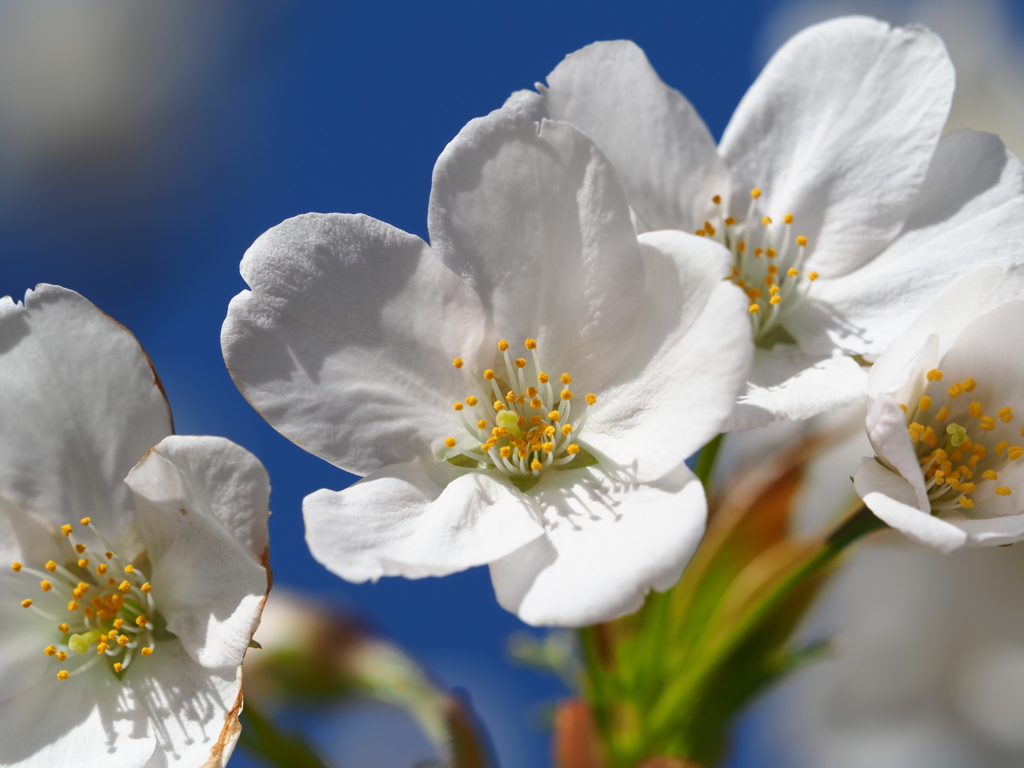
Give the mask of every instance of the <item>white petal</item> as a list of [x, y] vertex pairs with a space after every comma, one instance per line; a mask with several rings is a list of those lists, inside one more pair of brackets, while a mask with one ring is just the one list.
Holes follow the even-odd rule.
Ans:
[[827, 277], [845, 274], [864, 264], [898, 234], [918, 195], [947, 116], [954, 87], [954, 70], [940, 38], [922, 27], [891, 28], [887, 24], [864, 17], [847, 17], [812, 26], [793, 37], [778, 51], [744, 97], [723, 136], [720, 148], [733, 175], [733, 215], [745, 216], [751, 187], [763, 188], [763, 211], [778, 221], [787, 211], [795, 216], [794, 235], [805, 234], [810, 241], [808, 266]]
[[446, 575], [491, 562], [544, 534], [532, 500], [510, 485], [481, 472], [456, 467], [447, 462], [417, 462], [386, 467], [340, 492], [321, 490], [306, 497], [303, 504], [307, 542], [314, 557], [335, 574], [356, 583], [394, 575], [416, 578]]
[[882, 253], [859, 269], [839, 278], [817, 280], [812, 293], [814, 300], [806, 312], [796, 312], [786, 326], [805, 348], [829, 349], [837, 346], [857, 354], [878, 354], [955, 278], [985, 263], [1005, 267], [1022, 260], [1024, 252], [1024, 167], [996, 136], [964, 130], [945, 135], [939, 144], [921, 194], [903, 232]]
[[605, 382], [628, 351], [622, 342], [633, 331], [643, 299], [644, 274], [626, 199], [608, 162], [582, 133], [565, 123], [544, 121], [539, 127], [524, 111], [507, 107], [470, 122], [447, 147], [435, 165], [428, 221], [432, 246], [445, 263], [473, 287], [494, 319], [496, 332], [517, 346], [526, 338], [538, 339], [538, 354], [544, 366], [572, 373], [575, 383], [592, 390]]
[[269, 478], [255, 456], [222, 437], [170, 437], [158, 444], [125, 479], [137, 497], [139, 527], [153, 566], [152, 595], [170, 630], [179, 638], [192, 657], [205, 667], [238, 665], [257, 626], [267, 590]]
[[54, 660], [44, 655], [43, 650], [46, 646], [59, 640], [60, 636], [55, 622], [50, 621], [31, 610], [23, 608], [19, 602], [29, 596], [38, 602], [43, 595], [38, 585], [30, 576], [13, 574], [4, 562], [0, 577], [0, 627], [4, 628], [0, 641], [0, 703], [18, 695], [25, 690], [37, 684], [49, 675], [55, 675], [58, 669]]
[[251, 289], [233, 298], [222, 331], [222, 347], [228, 368], [241, 392], [272, 426], [298, 445], [344, 469], [363, 475], [391, 463], [433, 456], [431, 445], [463, 428], [451, 404], [468, 394], [463, 376], [451, 366], [454, 357], [461, 356], [471, 363], [487, 331], [487, 321], [476, 296], [437, 259], [421, 239], [363, 215], [310, 214], [290, 219], [263, 234], [246, 253], [240, 269]]
[[135, 543], [131, 534], [132, 497], [122, 479], [145, 451], [172, 431], [170, 412], [151, 362], [130, 332], [76, 293], [56, 286], [42, 285], [26, 294], [24, 305], [15, 305], [8, 297], [0, 301], [0, 493], [59, 525], [90, 516], [127, 557], [134, 556]]
[[125, 678], [125, 684], [141, 711], [152, 713], [148, 729], [156, 738], [156, 748], [145, 768], [167, 768], [171, 766], [221, 768], [226, 765], [237, 741], [241, 728], [237, 718], [242, 706], [242, 672], [239, 666], [210, 669], [199, 664], [176, 642], [158, 643], [152, 656], [134, 661]]
[[866, 420], [866, 429], [869, 440], [877, 455], [895, 468], [915, 493], [918, 507], [924, 514], [931, 515], [931, 508], [917, 456], [907, 430], [906, 416], [894, 398], [887, 394], [869, 404]]
[[726, 280], [732, 264], [727, 250], [708, 239], [669, 230], [641, 235], [640, 240], [647, 283], [642, 313], [635, 336], [627, 343], [632, 353], [605, 389], [599, 390], [597, 403], [591, 408], [578, 439], [602, 458], [602, 465], [633, 482], [645, 482], [667, 474], [723, 429], [749, 373], [754, 348], [747, 313], [748, 301], [741, 291]]
[[729, 176], [711, 135], [696, 111], [679, 92], [663, 84], [642, 50], [630, 40], [596, 42], [568, 55], [547, 77], [548, 88], [540, 87], [549, 119], [567, 121], [586, 133], [613, 164], [632, 208], [640, 215], [646, 230], [677, 229], [691, 233], [699, 228], [714, 208], [711, 199], [715, 194], [729, 200]]
[[730, 419], [728, 430], [734, 432], [763, 427], [777, 419], [802, 420], [818, 414], [833, 411], [862, 400], [868, 372], [852, 359], [841, 355], [810, 356], [804, 353], [796, 345], [778, 344], [769, 350], [756, 349], [750, 380]]
[[532, 492], [543, 511], [548, 535], [491, 564], [491, 576], [499, 603], [529, 624], [579, 627], [607, 621], [639, 609], [649, 589], [666, 590], [677, 582], [703, 536], [706, 519], [706, 503], [702, 486], [684, 465], [655, 484], [622, 484], [613, 480], [596, 467], [545, 474]]
[[97, 667], [91, 672], [62, 681], [57, 681], [55, 665], [45, 680], [0, 705], [0, 764], [6, 768], [37, 768], [56, 766], [100, 765], [121, 768], [143, 768], [153, 754], [156, 741], [152, 736], [145, 736], [147, 715], [137, 711], [127, 711], [122, 685], [107, 670]]
[[948, 553], [963, 546], [968, 541], [965, 533], [953, 525], [926, 512], [922, 512], [917, 506], [915, 490], [904, 478], [880, 465], [874, 458], [864, 458], [854, 477], [856, 491], [874, 514], [890, 526], [902, 532], [912, 541]]

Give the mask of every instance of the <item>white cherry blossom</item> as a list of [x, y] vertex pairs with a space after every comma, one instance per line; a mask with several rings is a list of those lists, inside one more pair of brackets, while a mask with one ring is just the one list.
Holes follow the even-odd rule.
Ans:
[[588, 134], [613, 164], [631, 205], [637, 231], [672, 229], [699, 233], [728, 247], [733, 259], [732, 279], [749, 293], [750, 329], [759, 346], [749, 384], [731, 421], [732, 430], [761, 426], [777, 418], [802, 419], [861, 399], [865, 373], [853, 357], [878, 355], [949, 280], [982, 263], [1008, 265], [1024, 259], [1024, 177], [1019, 160], [994, 136], [963, 130], [941, 137], [954, 89], [954, 70], [941, 39], [921, 26], [894, 27], [867, 17], [848, 17], [812, 26], [792, 38], [775, 54], [740, 103], [717, 147], [704, 122], [681, 94], [663, 83], [636, 44], [628, 41], [596, 42], [566, 57], [535, 92], [515, 94], [518, 101], [530, 100], [534, 116], [568, 121]]
[[996, 267], [983, 267], [955, 281], [893, 343], [872, 367], [868, 384], [867, 433], [877, 457], [864, 459], [854, 478], [857, 493], [879, 518], [917, 542], [947, 552], [963, 546], [1005, 545], [1024, 538], [1024, 332], [1024, 269], [1017, 267], [1004, 272]]
[[297, 444], [343, 469], [367, 477], [342, 492], [319, 490], [304, 499], [307, 539], [313, 555], [335, 573], [355, 583], [395, 574], [417, 579], [489, 564], [498, 602], [531, 624], [586, 625], [637, 609], [647, 591], [674, 585], [703, 534], [706, 512], [703, 490], [683, 461], [722, 429], [749, 371], [752, 350], [743, 293], [729, 283], [730, 253], [717, 242], [676, 231], [635, 236], [626, 200], [609, 164], [584, 135], [565, 123], [533, 120], [515, 99], [502, 109], [468, 124], [442, 154], [435, 168], [428, 217], [431, 244], [367, 216], [310, 214], [289, 220], [260, 236], [242, 260], [241, 271], [250, 288], [232, 300], [221, 336], [225, 359], [239, 390], [274, 427]]
[[225, 765], [240, 732], [241, 660], [259, 620], [268, 587], [267, 556], [268, 477], [254, 456], [223, 438], [174, 436], [168, 405], [150, 360], [130, 333], [75, 292], [41, 284], [20, 303], [0, 298], [0, 563], [0, 766], [94, 765], [156, 768]]

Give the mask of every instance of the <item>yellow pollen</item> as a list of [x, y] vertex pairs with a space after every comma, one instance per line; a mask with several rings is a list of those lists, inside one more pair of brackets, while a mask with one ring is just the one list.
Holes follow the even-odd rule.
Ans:
[[122, 663], [116, 661], [113, 665], [114, 671], [119, 674], [122, 670]]
[[1007, 450], [1007, 455], [1009, 459], [1015, 461], [1020, 458], [1024, 453], [1024, 448], [1017, 446], [1012, 446]]
[[715, 236], [716, 230], [710, 222], [705, 221], [704, 226], [705, 233], [709, 236]]
[[539, 383], [546, 384], [549, 382], [549, 375], [542, 371], [538, 375], [538, 379]]
[[543, 467], [542, 462], [535, 458], [531, 463], [531, 469], [535, 471], [540, 471]]
[[736, 222], [734, 218], [732, 217], [727, 217], [724, 222], [726, 226], [733, 226]]
[[61, 633], [66, 634], [69, 630], [69, 625], [65, 623], [60, 623], [62, 624], [58, 625], [58, 629]]
[[42, 580], [40, 584], [42, 591], [47, 592], [52, 589], [52, 583], [46, 580]]
[[149, 594], [151, 591], [151, 585], [147, 582], [140, 587], [140, 590], [144, 593]]
[[52, 573], [57, 569], [57, 565], [54, 561], [50, 560], [43, 566], [46, 570]]
[[485, 420], [478, 420], [477, 425], [478, 429], [485, 429], [487, 425], [487, 421]]
[[69, 676], [69, 672], [66, 670], [61, 670], [57, 672], [57, 680], [66, 680]]
[[65, 524], [61, 526], [61, 531], [65, 536], [69, 536], [72, 532], [73, 528], [70, 524]]
[[527, 338], [524, 342], [525, 349], [534, 350], [537, 348], [537, 343], [535, 339]]
[[998, 418], [1005, 423], [1012, 421], [1013, 417], [1013, 413], [1011, 407], [1003, 407], [998, 410], [997, 413]]
[[87, 558], [83, 558], [78, 560], [78, 566], [82, 568], [87, 568], [90, 562]]
[[745, 241], [741, 240], [737, 244], [737, 251], [740, 253], [745, 253], [746, 249], [746, 245]]
[[148, 624], [146, 617], [143, 615], [139, 615], [136, 619], [135, 623], [140, 627], [144, 627]]
[[493, 436], [486, 441], [481, 445], [485, 451], [489, 451], [489, 450], [497, 445], [498, 439]]
[[918, 406], [920, 410], [929, 410], [932, 406], [932, 399], [925, 395], [920, 398]]
[[561, 391], [560, 396], [563, 401], [568, 401], [572, 399], [573, 395], [571, 391], [566, 388]]
[[541, 424], [543, 420], [541, 416], [531, 416], [530, 418], [530, 422], [535, 425], [539, 425]]
[[769, 259], [775, 258], [776, 254], [777, 256], [777, 251], [773, 248], [769, 247], [766, 251], [766, 254]]
[[960, 490], [965, 493], [973, 493], [976, 489], [975, 483], [970, 482], [961, 483]]
[[938, 369], [930, 369], [926, 375], [927, 381], [938, 381], [942, 379], [943, 373]]
[[34, 602], [30, 599], [26, 599], [21, 601], [21, 606], [24, 608], [28, 608], [32, 606]]
[[750, 192], [750, 194], [753, 199], [757, 199], [761, 197], [762, 191], [758, 188], [753, 188]]
[[543, 400], [537, 398], [532, 399], [530, 404], [532, 408], [536, 409], [540, 409], [543, 405]]
[[963, 389], [960, 383], [955, 383], [946, 389], [949, 396], [953, 398], [959, 397], [962, 393]]
[[795, 268], [792, 267], [787, 270], [787, 276], [790, 278], [794, 278], [799, 275], [799, 271]]
[[774, 286], [774, 278], [772, 275], [768, 275], [767, 277], [766, 275], [765, 282], [764, 280], [766, 286]]
[[557, 429], [552, 425], [545, 426], [543, 431], [546, 436], [550, 437], [554, 435]]
[[766, 216], [764, 217], [763, 217], [761, 222], [763, 226], [767, 226], [771, 224], [772, 222], [771, 218], [767, 216]]
[[948, 417], [949, 411], [947, 407], [943, 406], [936, 415], [936, 420], [941, 421], [945, 420]]
[[516, 367], [520, 369], [525, 368], [527, 361], [523, 358], [517, 358], [514, 362]]
[[750, 299], [755, 300], [761, 297], [762, 293], [760, 289], [756, 288], [749, 288], [746, 292]]
[[463, 403], [459, 402], [454, 402], [453, 404], [453, 408], [455, 411], [459, 411], [463, 410], [464, 406]]
[[801, 235], [797, 237], [796, 241], [797, 245], [801, 247], [805, 247], [808, 241], [806, 237]]
[[121, 646], [126, 646], [130, 641], [127, 635], [121, 635], [117, 637], [117, 643]]
[[447, 437], [445, 440], [446, 447], [451, 448], [455, 447], [456, 443], [456, 439], [453, 437]]
[[484, 371], [483, 378], [489, 381], [495, 379], [495, 372], [491, 369], [487, 369]]
[[57, 651], [56, 647], [52, 645], [48, 645], [44, 650], [45, 656], [52, 657], [56, 655]]
[[500, 351], [505, 351], [509, 348], [509, 344], [507, 340], [500, 340], [498, 343], [498, 347]]
[[143, 656], [147, 657], [151, 655], [153, 653], [154, 649], [151, 647], [143, 647], [140, 652]]
[[126, 593], [130, 591], [131, 587], [130, 583], [126, 579], [118, 585], [118, 589], [122, 592]]
[[566, 453], [573, 455], [579, 454], [580, 448], [577, 444], [573, 443], [566, 447]]
[[817, 280], [819, 276], [817, 272], [815, 271], [811, 271], [807, 276], [808, 280], [813, 281]]
[[509, 458], [511, 454], [511, 446], [504, 446], [499, 449], [499, 454], [504, 458]]
[[515, 402], [516, 398], [516, 395], [514, 391], [511, 390], [505, 394], [505, 402]]
[[1003, 496], [1008, 496], [1012, 494], [1012, 490], [1008, 487], [1004, 486], [1000, 486], [995, 489], [995, 494]]
[[777, 266], [771, 263], [768, 267], [768, 272], [770, 275], [774, 275], [778, 273], [779, 270]]
[[564, 373], [560, 377], [561, 384], [568, 385], [572, 380], [571, 376], [567, 373]]
[[776, 294], [772, 296], [769, 300], [769, 305], [775, 305], [780, 304], [782, 300], [780, 296]]
[[998, 475], [995, 471], [991, 470], [987, 470], [982, 473], [982, 478], [989, 480], [998, 480]]
[[78, 554], [81, 554], [85, 552], [86, 548], [87, 547], [83, 544], [77, 544], [76, 546], [75, 544], [75, 549]]
[[972, 500], [966, 496], [962, 496], [958, 498], [958, 502], [965, 508], [973, 508], [974, 504], [973, 500]]
[[536, 397], [539, 391], [533, 386], [527, 388], [526, 392], [526, 396], [532, 398]]
[[784, 216], [784, 223], [788, 224], [792, 223], [794, 218], [792, 213], [786, 213]]
[[964, 391], [971, 392], [976, 388], [976, 382], [974, 378], [969, 378], [964, 381], [960, 383]]
[[975, 418], [980, 418], [983, 414], [982, 404], [978, 401], [972, 401], [969, 406], [969, 412], [971, 416]]
[[560, 412], [556, 410], [553, 410], [548, 413], [548, 417], [551, 421], [558, 422], [560, 419]]
[[16, 573], [20, 571], [23, 566], [21, 562], [14, 561], [11, 566], [12, 571]]
[[55, 655], [57, 659], [62, 662], [66, 660], [68, 656], [67, 652], [61, 651], [57, 651], [59, 652]]
[[748, 309], [750, 314], [755, 314], [759, 312], [760, 308], [758, 304], [752, 302]]
[[989, 431], [995, 429], [995, 421], [994, 417], [990, 416], [982, 416], [979, 421], [979, 425], [982, 430]]
[[703, 237], [707, 236], [703, 229], [697, 229], [699, 230], [695, 230], [694, 234], [699, 237]]
[[109, 649], [109, 645], [105, 642], [100, 642], [97, 646], [97, 655], [101, 655], [105, 653]]
[[554, 447], [554, 442], [546, 442], [541, 445], [542, 450], [549, 453], [553, 451]]
[[900, 409], [905, 413], [907, 413], [908, 409], [906, 405], [901, 403], [902, 404], [899, 404]]
[[504, 403], [498, 400], [493, 402], [493, 407], [495, 411], [500, 411], [505, 409]]
[[116, 629], [120, 630], [123, 627], [124, 619], [120, 618], [118, 618], [114, 620], [113, 625]]
[[567, 436], [572, 433], [573, 428], [571, 424], [566, 424], [561, 427], [561, 432], [563, 436]]
[[712, 202], [716, 205], [720, 205], [721, 203], [721, 197], [718, 195], [716, 195], [712, 197]]
[[588, 393], [585, 398], [586, 403], [589, 405], [594, 405], [597, 399], [595, 394], [591, 393]]
[[466, 404], [471, 407], [473, 407], [477, 405], [479, 401], [475, 396], [470, 396], [466, 398]]

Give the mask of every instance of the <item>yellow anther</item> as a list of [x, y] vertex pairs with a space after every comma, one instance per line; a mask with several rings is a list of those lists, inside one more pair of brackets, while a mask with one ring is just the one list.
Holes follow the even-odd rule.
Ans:
[[766, 275], [764, 282], [766, 286], [773, 287], [775, 282], [773, 275]]
[[61, 531], [65, 536], [69, 536], [72, 532], [73, 528], [70, 524], [65, 524], [61, 526]]
[[572, 424], [566, 424], [561, 427], [561, 432], [563, 436], [568, 436], [573, 430]]
[[57, 565], [54, 561], [50, 560], [44, 565], [45, 569], [52, 573], [56, 571]]
[[819, 276], [819, 274], [815, 271], [811, 271], [807, 276], [808, 280], [812, 281], [812, 282], [817, 280]]
[[536, 388], [531, 386], [527, 388], [526, 393], [525, 393], [527, 397], [533, 398], [537, 396], [538, 392]]
[[578, 454], [581, 449], [576, 443], [572, 443], [566, 447], [566, 453], [573, 455]]
[[155, 650], [151, 647], [143, 647], [140, 652], [143, 656], [147, 657], [151, 655]]
[[554, 436], [556, 429], [553, 425], [546, 425], [543, 430], [544, 434], [548, 437]]
[[974, 378], [969, 378], [964, 381], [960, 383], [964, 391], [971, 392], [976, 388], [976, 382]]
[[759, 304], [753, 303], [749, 305], [748, 310], [750, 314], [754, 314], [759, 313], [760, 309]]
[[724, 221], [725, 225], [728, 226], [733, 226], [736, 222], [734, 218], [732, 217], [727, 217]]
[[471, 407], [475, 407], [479, 402], [476, 397], [471, 395], [466, 398], [466, 404]]
[[453, 366], [458, 369], [462, 369], [464, 362], [461, 357], [457, 357], [453, 359]]
[[34, 602], [30, 599], [26, 599], [21, 601], [21, 606], [24, 608], [28, 608], [32, 606]]
[[716, 230], [710, 222], [705, 221], [703, 229], [708, 236], [715, 236]]
[[505, 402], [514, 402], [516, 399], [516, 393], [511, 390], [505, 394]]
[[493, 407], [495, 411], [501, 411], [505, 409], [505, 405], [501, 400], [497, 400], [493, 402]]
[[554, 447], [554, 442], [546, 442], [541, 445], [542, 450], [549, 453], [553, 451]]
[[120, 673], [123, 667], [121, 662], [116, 662], [113, 664], [113, 668], [116, 673]]
[[488, 423], [486, 420], [481, 419], [477, 423], [477, 427], [482, 430], [486, 428]]
[[522, 369], [526, 367], [527, 361], [523, 358], [518, 358], [513, 362], [517, 368]]
[[75, 549], [78, 554], [83, 554], [86, 550], [86, 546], [83, 544], [76, 544]]
[[737, 244], [737, 251], [740, 253], [745, 253], [746, 249], [746, 241], [740, 240]]
[[539, 383], [543, 384], [547, 384], [549, 381], [549, 375], [542, 371], [538, 375], [538, 379]]
[[962, 460], [963, 456], [960, 450], [954, 450], [949, 457], [951, 461], [958, 461]]
[[589, 405], [594, 405], [597, 399], [595, 393], [588, 393], [585, 398], [586, 403]]
[[564, 373], [560, 376], [560, 380], [562, 384], [567, 385], [572, 382], [572, 377], [568, 373]]
[[960, 383], [955, 383], [949, 387], [948, 387], [947, 391], [950, 397], [955, 398], [960, 396], [964, 392], [962, 387]]
[[531, 416], [529, 420], [532, 424], [536, 425], [540, 425], [544, 419], [540, 416], [535, 416]]
[[491, 437], [482, 444], [483, 450], [488, 451], [493, 448], [497, 445], [498, 439], [494, 437]]
[[130, 591], [131, 585], [126, 579], [118, 585], [118, 589], [122, 592], [126, 593]]
[[982, 473], [982, 478], [989, 480], [998, 480], [998, 475], [995, 471], [991, 470], [987, 470]]
[[908, 427], [909, 432], [915, 432], [921, 434], [925, 431], [925, 427], [917, 422], [912, 422]]
[[784, 216], [784, 223], [788, 224], [792, 223], [794, 218], [792, 213], [786, 213]]
[[506, 445], [499, 449], [499, 454], [504, 458], [509, 458], [512, 451], [511, 447]]
[[1011, 446], [1007, 452], [1007, 457], [1011, 460], [1015, 461], [1020, 458], [1024, 453], [1024, 449], [1020, 446]]
[[148, 623], [146, 618], [144, 615], [140, 615], [136, 618], [135, 623], [140, 627], [145, 627]]
[[773, 248], [768, 247], [766, 251], [766, 256], [770, 259], [775, 258], [776, 254], [777, 256], [777, 251]]
[[446, 447], [450, 448], [454, 448], [456, 444], [456, 439], [453, 437], [447, 437], [445, 440]]
[[69, 625], [65, 623], [60, 623], [62, 624], [58, 625], [58, 629], [61, 633], [66, 634], [69, 630]]
[[702, 229], [699, 229], [695, 230], [694, 234], [699, 237], [705, 237], [706, 235], [705, 231]]
[[899, 406], [902, 411], [906, 414], [908, 411], [907, 405], [900, 403]]
[[777, 293], [773, 293], [769, 301], [769, 305], [775, 305], [781, 303], [782, 299]]
[[560, 398], [564, 401], [568, 401], [572, 399], [573, 395], [571, 391], [566, 388], [562, 390], [560, 394]]
[[716, 205], [720, 205], [721, 203], [721, 197], [718, 195], [714, 195], [712, 198], [712, 202]]
[[52, 583], [47, 580], [41, 580], [40, 584], [42, 591], [47, 592], [52, 589]]
[[746, 292], [750, 299], [755, 300], [762, 296], [762, 291], [757, 288], [749, 288]]
[[508, 341], [503, 339], [498, 342], [498, 347], [500, 351], [506, 351], [509, 347]]
[[763, 216], [762, 221], [761, 220], [762, 226], [767, 226], [771, 224], [772, 222], [771, 218], [767, 216]]
[[78, 566], [82, 568], [87, 568], [90, 562], [87, 558], [83, 558], [78, 560]]
[[948, 457], [947, 453], [942, 449], [936, 449], [933, 455], [934, 455], [936, 463], [941, 465], [941, 463], [947, 461]]
[[525, 349], [534, 350], [537, 348], [537, 343], [535, 339], [527, 338], [524, 343]]
[[926, 375], [927, 381], [938, 381], [942, 379], [943, 375], [942, 371], [938, 369], [930, 369]]
[[760, 189], [755, 187], [750, 192], [751, 197], [754, 199], [760, 198], [762, 193]]
[[531, 469], [535, 471], [539, 471], [543, 468], [543, 464], [539, 459], [534, 459], [531, 463]]
[[908, 434], [913, 444], [918, 444], [920, 441], [920, 434], [912, 429], [908, 429]]
[[794, 278], [799, 275], [799, 271], [795, 268], [792, 267], [787, 270], [787, 276], [790, 278]]
[[949, 411], [947, 407], [943, 406], [936, 415], [936, 420], [941, 421], [945, 420], [949, 416]]
[[49, 657], [54, 657], [57, 653], [57, 648], [52, 645], [48, 645], [44, 650], [45, 655]]
[[778, 273], [779, 269], [776, 265], [772, 264], [770, 264], [767, 269], [768, 273], [771, 275], [775, 275]]
[[22, 563], [16, 561], [11, 564], [12, 571], [16, 573], [21, 571], [22, 567], [23, 567]]
[[144, 593], [148, 594], [151, 592], [152, 588], [150, 584], [151, 583], [145, 582], [140, 588], [140, 590]]
[[969, 482], [965, 482], [960, 485], [960, 490], [965, 493], [973, 493], [976, 489], [975, 483]]
[[56, 655], [57, 660], [62, 662], [66, 660], [68, 656], [67, 652], [62, 651], [58, 651]]
[[101, 655], [105, 653], [109, 649], [109, 645], [105, 642], [100, 642], [97, 646], [97, 655]]
[[489, 381], [495, 379], [495, 372], [491, 369], [486, 369], [483, 374], [483, 378]]
[[925, 395], [920, 398], [918, 406], [919, 410], [929, 410], [932, 406], [932, 400], [929, 396]]
[[1005, 423], [1012, 421], [1013, 417], [1013, 413], [1012, 408], [1006, 407], [1001, 408], [997, 411], [997, 415], [1000, 420]]
[[969, 406], [969, 412], [972, 417], [976, 418], [980, 418], [983, 414], [983, 409], [981, 403], [978, 401], [972, 401]]
[[543, 405], [543, 401], [539, 398], [535, 398], [530, 401], [530, 406], [535, 409], [540, 409]]
[[459, 411], [463, 410], [464, 406], [463, 403], [459, 402], [454, 402], [453, 404], [453, 408], [455, 411]]
[[56, 675], [58, 680], [67, 680], [69, 676], [69, 672], [66, 670], [59, 670]]
[[806, 237], [801, 235], [796, 238], [796, 242], [798, 246], [802, 247], [806, 246], [808, 241]]
[[995, 421], [994, 417], [990, 416], [982, 416], [979, 421], [979, 427], [983, 430], [989, 431], [995, 429]]
[[118, 618], [114, 620], [113, 625], [116, 629], [120, 630], [123, 627], [124, 619], [120, 618]]
[[558, 422], [560, 419], [560, 412], [556, 410], [553, 410], [548, 413], [548, 417], [551, 421]]
[[962, 507], [967, 508], [971, 508], [974, 506], [974, 502], [966, 496], [962, 496], [958, 498], [958, 501]]
[[1000, 486], [995, 489], [995, 492], [997, 495], [1006, 496], [1012, 495], [1012, 491], [1011, 488], [1004, 486]]

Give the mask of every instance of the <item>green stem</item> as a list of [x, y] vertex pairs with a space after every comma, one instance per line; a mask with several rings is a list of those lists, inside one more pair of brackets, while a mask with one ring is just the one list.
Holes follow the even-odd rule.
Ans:
[[702, 483], [706, 493], [710, 492], [712, 472], [714, 468], [724, 438], [724, 434], [719, 434], [701, 449], [696, 463], [694, 469], [694, 473]]
[[578, 633], [583, 653], [587, 683], [587, 696], [591, 704], [596, 724], [599, 730], [605, 738], [605, 743], [610, 745], [612, 736], [611, 727], [611, 716], [609, 707], [610, 695], [608, 688], [608, 683], [594, 627], [583, 627]]
[[266, 765], [281, 768], [327, 768], [325, 763], [316, 755], [301, 736], [282, 733], [274, 722], [260, 711], [250, 697], [245, 700], [244, 707], [240, 717], [243, 728], [238, 743], [257, 760]]

